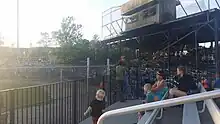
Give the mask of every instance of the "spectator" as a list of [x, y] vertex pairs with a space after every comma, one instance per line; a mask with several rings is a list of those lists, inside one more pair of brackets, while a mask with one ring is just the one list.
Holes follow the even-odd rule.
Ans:
[[176, 88], [173, 88], [169, 90], [169, 97], [171, 98], [175, 97], [179, 97], [188, 95], [198, 92], [196, 83], [194, 81], [192, 76], [186, 74], [185, 69], [183, 66], [179, 66], [177, 69], [178, 80], [177, 78], [177, 80], [178, 84]]
[[166, 87], [165, 89], [164, 73], [162, 71], [158, 71], [156, 74], [156, 79], [157, 79], [155, 83], [153, 83], [155, 84], [151, 86], [151, 84], [145, 84], [144, 90], [146, 95], [146, 99], [145, 97], [146, 102], [152, 102], [161, 100], [165, 93], [166, 93], [167, 89]]
[[118, 65], [116, 67], [116, 79], [117, 91], [116, 96], [119, 97], [120, 102], [124, 102], [125, 101], [123, 91], [124, 88], [123, 87], [125, 76], [126, 71], [125, 62], [122, 60], [120, 60]]
[[[161, 71], [158, 71], [156, 75], [157, 80], [153, 86], [149, 83], [145, 84], [144, 86], [144, 90], [145, 98], [143, 102], [143, 103], [147, 103], [161, 100], [162, 99], [164, 95], [168, 90], [169, 89], [165, 88], [164, 75], [165, 74]], [[146, 112], [141, 111], [143, 112], [139, 112], [138, 114], [138, 118], [141, 119], [141, 118], [144, 114]]]
[[207, 90], [209, 90], [210, 87], [209, 86], [208, 80], [204, 77], [201, 78], [201, 83], [203, 87]]
[[95, 100], [93, 100], [90, 104], [90, 105], [84, 114], [85, 117], [88, 113], [92, 112], [91, 113], [93, 124], [97, 124], [97, 122], [99, 118], [102, 114], [104, 112], [105, 106], [104, 98], [105, 96], [105, 91], [101, 89], [97, 91], [96, 94]]
[[214, 84], [214, 89], [220, 89], [220, 80], [219, 75], [216, 76], [218, 76]]

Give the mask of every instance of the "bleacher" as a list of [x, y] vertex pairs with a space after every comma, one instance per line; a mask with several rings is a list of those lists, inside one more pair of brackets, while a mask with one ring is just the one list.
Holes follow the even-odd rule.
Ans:
[[[196, 75], [198, 78], [198, 70], [201, 69], [206, 71], [212, 74], [218, 72], [219, 67], [218, 63], [219, 59], [218, 51], [219, 47], [216, 47], [218, 43], [219, 39], [218, 31], [219, 27], [219, 16], [220, 12], [219, 9], [210, 9], [210, 5], [206, 9], [201, 9], [202, 4], [196, 0], [193, 0], [194, 4], [199, 11], [195, 12], [192, 14], [187, 13], [187, 6], [185, 10], [182, 1], [184, 0], [178, 0], [181, 8], [185, 14], [185, 17], [176, 18], [172, 20], [167, 20], [164, 22], [160, 22], [160, 12], [153, 14], [153, 6], [149, 8], [149, 4], [145, 2], [156, 2], [153, 0], [145, 0], [143, 6], [138, 4], [139, 1], [135, 1], [122, 5], [121, 11], [122, 15], [122, 20], [128, 16], [129, 23], [125, 23], [125, 28], [122, 24], [120, 32], [115, 31], [115, 35], [110, 33], [110, 39], [107, 35], [103, 41], [105, 44], [114, 44], [118, 43], [122, 46], [130, 47], [134, 49], [140, 49], [152, 52], [165, 53], [165, 55], [158, 54], [159, 58], [155, 58], [157, 64], [161, 58], [164, 60], [162, 64], [166, 64], [170, 67], [166, 67], [170, 71], [171, 66], [185, 65], [189, 65], [196, 71]], [[219, 106], [216, 105], [216, 101], [212, 100], [212, 98], [220, 97], [220, 90], [215, 90], [206, 92], [202, 86], [198, 86], [202, 91], [198, 94], [172, 99], [167, 99], [157, 102], [122, 108], [104, 113], [100, 118], [98, 124], [108, 124], [104, 119], [113, 118], [117, 120], [116, 124], [133, 124], [133, 121], [128, 122], [125, 120], [116, 119], [116, 117], [128, 114], [135, 113], [142, 111], [147, 111], [140, 121], [135, 122], [138, 124], [154, 124], [152, 123], [168, 124], [220, 124], [220, 115]], [[201, 55], [205, 55], [204, 53], [200, 53], [199, 43], [211, 42], [215, 42], [215, 47], [211, 45], [210, 49], [211, 53], [207, 53], [206, 58], [208, 58], [208, 63], [202, 68], [200, 64], [201, 62]], [[192, 51], [188, 56], [181, 53], [185, 47], [182, 47], [185, 45], [192, 45]], [[112, 20], [112, 22], [103, 25], [103, 29], [118, 22], [118, 20]], [[173, 10], [170, 14], [176, 9], [174, 2], [167, 1], [171, 3], [168, 10]], [[152, 24], [153, 20], [155, 15], [157, 15], [156, 21]], [[209, 63], [210, 54], [213, 63]], [[189, 6], [188, 9], [195, 8], [194, 6]], [[212, 19], [216, 22], [210, 23], [210, 19]], [[219, 5], [217, 0], [212, 0], [216, 3]], [[103, 15], [104, 17], [107, 12], [106, 10]], [[182, 105], [181, 107], [176, 107], [176, 105]], [[115, 10], [112, 7], [110, 11]], [[215, 54], [212, 52], [216, 49]], [[169, 60], [164, 59], [166, 56]], [[108, 15], [112, 16], [112, 12]], [[174, 54], [178, 52], [178, 56]], [[218, 95], [214, 96], [216, 92]], [[146, 16], [143, 19], [142, 16]], [[162, 2], [159, 0], [158, 3]], [[210, 25], [212, 25], [211, 30]]]
[[[184, 103], [179, 102], [169, 105], [172, 107], [165, 107], [168, 105], [164, 105], [164, 107], [151, 110], [147, 110], [144, 115], [139, 121], [137, 116], [138, 116], [137, 112], [141, 110], [137, 108], [141, 106], [133, 106], [136, 105], [141, 105], [141, 100], [129, 100], [123, 103], [118, 102], [114, 104], [107, 108], [108, 112], [109, 110], [113, 110], [115, 111], [111, 111], [108, 113], [114, 113], [112, 116], [108, 117], [104, 121], [104, 123], [98, 123], [101, 124], [153, 124], [157, 123], [162, 124], [194, 124], [219, 124], [220, 111], [216, 104], [213, 100], [208, 99], [203, 101], [197, 100], [197, 102], [189, 102], [189, 101], [184, 104]], [[198, 85], [198, 89], [199, 88], [201, 93], [207, 93], [205, 89], [204, 89], [202, 85]], [[84, 121], [79, 124], [90, 124], [91, 122], [91, 118], [89, 118]], [[169, 100], [165, 100], [167, 95], [167, 93], [166, 93], [163, 98], [165, 104], [169, 103]], [[138, 110], [131, 112], [127, 110], [131, 109], [131, 108], [135, 108]], [[174, 106], [178, 104], [183, 104], [183, 106], [182, 107], [176, 106]], [[160, 104], [164, 102], [162, 101], [161, 102], [157, 102], [154, 104]], [[220, 95], [220, 90], [218, 90], [218, 98]], [[125, 110], [124, 112], [121, 110], [116, 110], [117, 109], [121, 109]], [[186, 97], [190, 98], [190, 95]], [[172, 98], [170, 101], [174, 101]], [[129, 107], [130, 108], [125, 108], [125, 107]], [[181, 98], [177, 98], [180, 99], [181, 101]]]

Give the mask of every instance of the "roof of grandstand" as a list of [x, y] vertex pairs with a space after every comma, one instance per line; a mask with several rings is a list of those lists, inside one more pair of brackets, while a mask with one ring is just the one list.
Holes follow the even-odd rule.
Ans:
[[[132, 47], [136, 46], [138, 37], [139, 38], [144, 38], [144, 40], [140, 40], [140, 43], [144, 44], [146, 44], [142, 46], [153, 45], [159, 46], [157, 45], [160, 44], [164, 46], [164, 42], [167, 40], [164, 35], [165, 34], [172, 31], [172, 35], [177, 36], [179, 40], [181, 37], [188, 36], [183, 39], [184, 44], [185, 43], [190, 44], [190, 43], [194, 44], [194, 41], [191, 40], [194, 39], [194, 35], [190, 35], [196, 30], [199, 29], [198, 38], [198, 42], [203, 43], [201, 42], [214, 41], [213, 30], [212, 30], [214, 26], [214, 19], [220, 17], [220, 10], [216, 9], [212, 9], [210, 10], [209, 10], [190, 15], [176, 19], [176, 20], [171, 21], [160, 24], [156, 24], [145, 26], [131, 30], [123, 32], [118, 36], [108, 39], [103, 40], [104, 43], [112, 44], [117, 42], [120, 41], [128, 46]], [[125, 42], [125, 41], [129, 41], [130, 42]]]

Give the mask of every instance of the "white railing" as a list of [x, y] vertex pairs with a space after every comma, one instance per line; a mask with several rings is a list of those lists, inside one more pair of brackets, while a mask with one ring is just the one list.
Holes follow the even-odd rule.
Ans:
[[[209, 112], [211, 116], [214, 123], [216, 124], [220, 123], [220, 111], [218, 107], [212, 99], [206, 99], [208, 100], [204, 100], [204, 104], [206, 105]], [[207, 92], [201, 84], [200, 88], [201, 86], [201, 92]], [[205, 108], [204, 109], [205, 111]]]
[[[191, 103], [199, 101], [203, 101], [203, 100], [216, 98], [220, 97], [220, 90], [216, 90], [214, 91], [206, 92], [193, 95], [187, 96], [171, 99], [159, 101], [151, 103], [144, 104], [128, 107], [114, 110], [106, 112], [107, 113], [102, 114], [100, 118], [99, 119], [97, 124], [103, 124], [104, 120], [105, 119], [112, 116], [116, 116], [128, 114], [135, 113], [141, 111], [154, 110], [152, 109], [163, 108], [178, 105], [187, 103]], [[220, 117], [217, 113], [216, 115], [216, 118], [219, 118], [216, 121], [217, 124], [220, 124]], [[213, 114], [215, 114], [214, 112]]]

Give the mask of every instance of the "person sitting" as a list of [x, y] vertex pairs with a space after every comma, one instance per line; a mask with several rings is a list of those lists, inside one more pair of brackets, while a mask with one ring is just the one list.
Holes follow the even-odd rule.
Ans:
[[208, 80], [204, 77], [201, 78], [201, 83], [203, 87], [207, 90], [209, 90], [210, 89]]
[[165, 88], [164, 73], [162, 71], [158, 71], [156, 74], [156, 79], [157, 79], [155, 83], [153, 83], [155, 84], [151, 86], [150, 84], [146, 84], [148, 85], [148, 89], [146, 89], [146, 102], [152, 102], [161, 100], [164, 95], [166, 91], [169, 91], [167, 90], [169, 89]]
[[177, 87], [173, 88], [169, 90], [169, 98], [178, 97], [189, 95], [195, 93], [199, 92], [198, 91], [197, 86], [192, 76], [186, 74], [185, 69], [183, 66], [179, 66], [177, 69], [177, 73], [178, 77], [177, 81], [178, 83]]
[[[161, 100], [162, 99], [164, 95], [168, 90], [169, 89], [165, 88], [164, 73], [162, 71], [158, 71], [156, 75], [157, 81], [153, 84], [155, 85], [150, 85], [152, 84], [148, 83], [144, 85], [144, 89], [145, 99], [144, 98], [143, 103], [147, 103]], [[143, 112], [139, 112], [138, 114], [138, 118], [141, 119], [142, 115], [143, 116], [145, 112], [141, 111]]]

